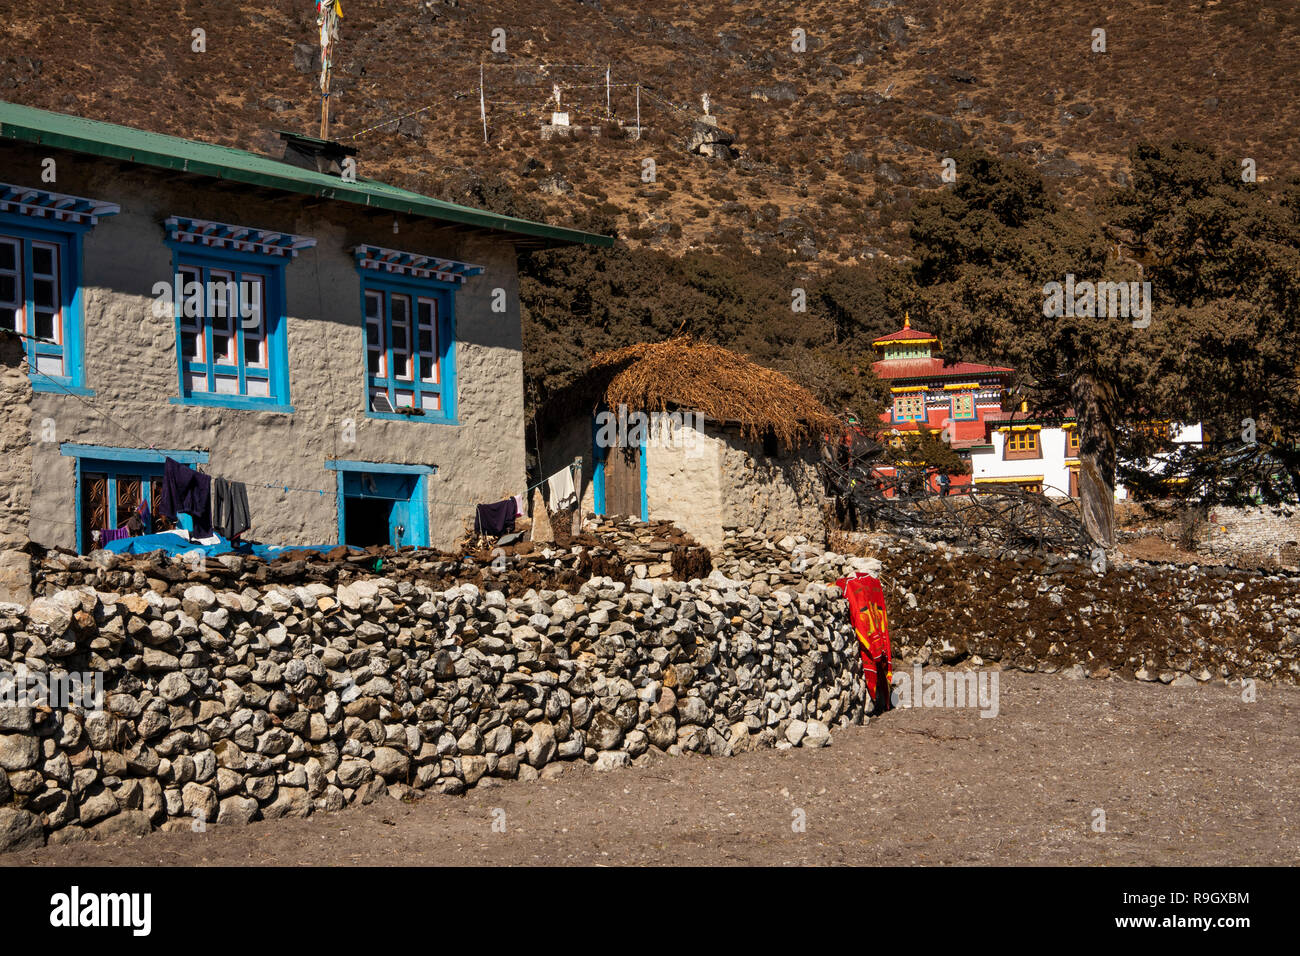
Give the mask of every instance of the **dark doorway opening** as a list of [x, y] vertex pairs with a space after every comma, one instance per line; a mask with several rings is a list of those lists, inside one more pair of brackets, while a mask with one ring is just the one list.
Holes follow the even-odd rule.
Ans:
[[392, 499], [348, 497], [345, 501], [345, 519], [346, 539], [345, 544], [364, 548], [374, 545], [385, 545], [390, 543], [390, 520], [394, 503]]

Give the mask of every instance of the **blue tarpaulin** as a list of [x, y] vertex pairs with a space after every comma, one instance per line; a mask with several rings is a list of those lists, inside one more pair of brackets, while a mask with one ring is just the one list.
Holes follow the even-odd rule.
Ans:
[[[120, 539], [106, 543], [104, 550], [121, 554], [146, 554], [161, 550], [170, 556], [189, 554], [197, 550], [209, 557], [230, 553], [255, 556], [270, 560], [293, 551], [328, 552], [339, 546], [330, 544], [307, 546], [279, 546], [241, 542], [232, 546], [230, 541], [218, 535], [218, 542], [206, 545], [187, 540], [174, 533], [164, 532]], [[361, 550], [352, 546], [349, 550]]]

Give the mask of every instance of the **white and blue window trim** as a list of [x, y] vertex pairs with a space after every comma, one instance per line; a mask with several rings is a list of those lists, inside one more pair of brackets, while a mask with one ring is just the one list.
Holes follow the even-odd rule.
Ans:
[[63, 442], [60, 446], [61, 454], [75, 459], [76, 548], [79, 553], [85, 553], [88, 549], [94, 529], [86, 526], [84, 502], [87, 475], [97, 474], [107, 476], [107, 499], [111, 502], [118, 501], [117, 484], [124, 479], [136, 479], [145, 482], [162, 476], [166, 457], [190, 466], [209, 463], [209, 456], [207, 451], [176, 449], [144, 449]]
[[[172, 284], [179, 394], [170, 400], [173, 404], [233, 408], [292, 414], [288, 352], [285, 267], [301, 249], [314, 247], [316, 239], [279, 232], [176, 216], [166, 219], [167, 244], [172, 251]], [[196, 282], [202, 293], [195, 302], [184, 291]], [[211, 289], [225, 290], [210, 296]]]
[[33, 391], [93, 395], [86, 381], [84, 349], [85, 341], [82, 282], [82, 240], [101, 218], [119, 213], [120, 207], [111, 203], [0, 182], [0, 327], [23, 334]]
[[366, 417], [458, 425], [457, 412], [455, 292], [469, 278], [484, 273], [484, 267], [448, 259], [361, 244], [353, 252], [360, 277], [365, 366], [363, 404]]

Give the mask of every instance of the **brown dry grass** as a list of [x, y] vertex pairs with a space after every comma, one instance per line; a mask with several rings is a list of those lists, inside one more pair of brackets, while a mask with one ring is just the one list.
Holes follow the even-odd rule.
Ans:
[[595, 356], [590, 365], [596, 376], [613, 373], [602, 397], [608, 407], [659, 413], [674, 408], [699, 411], [709, 420], [738, 424], [746, 437], [761, 439], [769, 429], [782, 444], [791, 449], [839, 428], [839, 423], [811, 393], [782, 374], [759, 365], [731, 351], [682, 336], [658, 343], [641, 343]]
[[[336, 69], [335, 134], [348, 137], [380, 121], [429, 104], [418, 134], [400, 136], [393, 125], [358, 136], [362, 175], [434, 192], [452, 165], [493, 172], [527, 194], [562, 164], [583, 169], [624, 212], [619, 223], [636, 241], [673, 251], [714, 247], [736, 228], [747, 246], [769, 245], [804, 260], [787, 219], [805, 224], [816, 240], [815, 266], [876, 253], [905, 254], [907, 237], [895, 227], [898, 211], [917, 190], [937, 188], [944, 134], [1056, 171], [1051, 180], [1068, 199], [1085, 202], [1127, 165], [1126, 153], [1137, 140], [1186, 137], [1207, 141], [1226, 155], [1255, 157], [1262, 177], [1283, 174], [1297, 150], [1294, 110], [1300, 49], [1300, 10], [1292, 0], [1216, 0], [1103, 2], [907, 0], [879, 9], [856, 0], [815, 0], [774, 7], [754, 0], [727, 2], [604, 0], [599, 9], [565, 0], [484, 0], [423, 10], [415, 0], [355, 0], [346, 10]], [[299, 0], [240, 2], [145, 0], [51, 4], [43, 0], [10, 0], [0, 44], [0, 99], [257, 150], [271, 128], [314, 130], [319, 109], [313, 74], [294, 71], [293, 44], [315, 44], [314, 7]], [[675, 103], [693, 105], [708, 91], [722, 125], [737, 132], [738, 161], [719, 163], [685, 153], [686, 120], [644, 95], [641, 119], [653, 132], [641, 143], [600, 137], [542, 144], [538, 128], [552, 81], [599, 82], [604, 71], [519, 68], [543, 59], [551, 63], [613, 64], [615, 82], [640, 82]], [[776, 204], [780, 214], [769, 222], [727, 214], [716, 200], [700, 218], [690, 211], [712, 188]], [[566, 93], [576, 123], [604, 123], [604, 89]], [[491, 144], [483, 145], [476, 88], [481, 60], [488, 60], [489, 102], [523, 105], [490, 107]], [[593, 202], [579, 193], [547, 199], [551, 217], [564, 218]], [[614, 117], [631, 123], [635, 107], [631, 89], [617, 88]], [[491, 55], [487, 43], [494, 27], [507, 29], [508, 55]], [[828, 197], [859, 189], [867, 208], [849, 210]], [[640, 182], [641, 159], [656, 158], [658, 185]], [[190, 52], [190, 29], [207, 30], [208, 53]], [[1093, 28], [1107, 29], [1108, 53], [1090, 51]], [[790, 30], [807, 30], [808, 51], [792, 52]], [[904, 42], [889, 38], [889, 22], [899, 16], [907, 23]], [[883, 162], [903, 174], [897, 185], [880, 176]], [[529, 175], [520, 166], [531, 155], [547, 167]], [[793, 96], [771, 95], [785, 83]]]

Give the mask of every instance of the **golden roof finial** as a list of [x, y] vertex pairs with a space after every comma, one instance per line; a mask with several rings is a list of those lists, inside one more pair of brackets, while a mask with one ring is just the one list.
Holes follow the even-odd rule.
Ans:
[[910, 329], [910, 312], [905, 311], [904, 329]]

